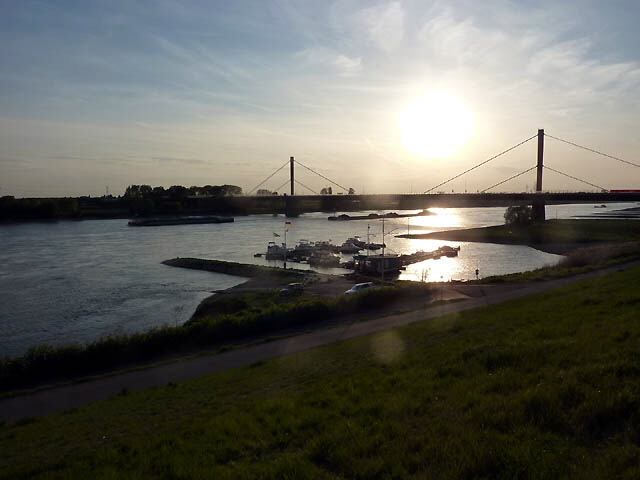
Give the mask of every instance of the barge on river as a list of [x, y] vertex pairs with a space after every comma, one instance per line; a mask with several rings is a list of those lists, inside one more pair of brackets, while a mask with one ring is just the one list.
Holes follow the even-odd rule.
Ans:
[[343, 214], [336, 216], [329, 216], [328, 219], [330, 221], [338, 221], [361, 220], [370, 220], [383, 219], [404, 218], [422, 216], [434, 215], [434, 213], [429, 211], [425, 209], [420, 212], [416, 213], [407, 213], [399, 214], [395, 212], [383, 213], [371, 213], [367, 215], [353, 215]]
[[167, 217], [149, 218], [133, 219], [128, 222], [128, 226], [159, 226], [172, 225], [195, 224], [227, 223], [234, 222], [234, 217], [212, 216], [186, 216], [184, 217]]

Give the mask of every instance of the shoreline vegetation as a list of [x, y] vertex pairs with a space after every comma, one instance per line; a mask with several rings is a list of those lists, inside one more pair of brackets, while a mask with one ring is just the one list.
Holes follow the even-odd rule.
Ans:
[[123, 391], [108, 400], [37, 418], [26, 418], [14, 424], [0, 425], [0, 478], [327, 478], [637, 478], [640, 473], [640, 382], [637, 347], [640, 335], [637, 318], [639, 267], [533, 296], [434, 319], [192, 380], [135, 392]]
[[[24, 356], [0, 358], [0, 393], [79, 378], [197, 352], [204, 349], [226, 348], [229, 344], [256, 340], [291, 330], [299, 330], [329, 319], [335, 321], [358, 312], [374, 311], [381, 312], [395, 302], [405, 302], [412, 297], [424, 298], [430, 295], [434, 287], [428, 283], [404, 282], [351, 297], [339, 296], [323, 297], [307, 294], [290, 298], [279, 297], [277, 289], [292, 281], [312, 284], [321, 282], [322, 276], [314, 272], [191, 258], [177, 258], [161, 262], [169, 266], [210, 271], [248, 278], [246, 282], [224, 291], [228, 295], [216, 295], [203, 300], [189, 321], [183, 325], [158, 327], [145, 332], [106, 337], [84, 345], [76, 344], [59, 346], [41, 345], [33, 347]], [[543, 280], [570, 275], [640, 257], [640, 222], [619, 220], [595, 221], [584, 220], [552, 221], [546, 225], [510, 226], [443, 232], [420, 237], [467, 241], [499, 241], [508, 243], [543, 244], [560, 240], [562, 245], [590, 245], [573, 251], [557, 266], [522, 273], [482, 279], [481, 283], [498, 283]]]
[[191, 259], [181, 263], [176, 259], [172, 263], [200, 269], [259, 273], [240, 288], [233, 287], [227, 291], [232, 294], [211, 297], [202, 302], [190, 320], [183, 325], [158, 327], [144, 332], [106, 337], [84, 345], [76, 344], [58, 346], [40, 345], [29, 349], [25, 355], [13, 358], [7, 357], [0, 359], [0, 393], [58, 384], [150, 363], [195, 354], [203, 350], [223, 351], [238, 343], [244, 344], [262, 340], [274, 335], [284, 335], [303, 331], [310, 326], [317, 326], [328, 321], [337, 322], [349, 315], [373, 311], [382, 314], [403, 299], [417, 296], [424, 300], [431, 297], [432, 288], [429, 284], [415, 283], [403, 283], [352, 296], [320, 297], [304, 293], [291, 298], [281, 296], [275, 286], [282, 286], [293, 277], [300, 280], [300, 273], [255, 266]]

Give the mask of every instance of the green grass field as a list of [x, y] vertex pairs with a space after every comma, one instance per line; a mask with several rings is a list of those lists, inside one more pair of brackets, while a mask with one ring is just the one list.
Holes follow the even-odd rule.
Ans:
[[640, 326], [638, 317], [640, 269], [634, 269], [536, 296], [421, 323], [175, 385], [119, 395], [98, 404], [0, 427], [0, 478], [274, 478], [516, 478], [640, 478]]

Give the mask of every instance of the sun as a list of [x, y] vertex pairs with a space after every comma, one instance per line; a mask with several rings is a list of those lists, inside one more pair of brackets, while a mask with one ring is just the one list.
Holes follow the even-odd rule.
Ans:
[[401, 113], [398, 122], [399, 132], [405, 148], [409, 151], [419, 156], [429, 158], [438, 158], [447, 157], [453, 154], [463, 146], [470, 137], [472, 130], [472, 120], [470, 114], [458, 97], [447, 93], [437, 93], [425, 96], [414, 101]]

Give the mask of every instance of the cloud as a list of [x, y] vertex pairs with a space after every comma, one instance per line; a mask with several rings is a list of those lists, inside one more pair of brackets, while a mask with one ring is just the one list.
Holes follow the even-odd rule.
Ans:
[[362, 59], [359, 57], [351, 57], [335, 51], [329, 48], [316, 46], [299, 51], [294, 54], [295, 59], [302, 62], [303, 69], [317, 68], [326, 73], [335, 74], [346, 77], [355, 75], [361, 71], [362, 67]]
[[184, 158], [163, 156], [161, 157], [152, 157], [152, 160], [159, 164], [173, 164], [202, 165], [206, 165], [210, 166], [212, 164], [209, 162], [204, 160], [193, 158]]
[[356, 74], [360, 72], [362, 68], [362, 62], [361, 58], [350, 58], [344, 55], [340, 54], [333, 60], [333, 64], [339, 69], [340, 75], [347, 76], [351, 76]]
[[356, 14], [356, 21], [368, 37], [371, 42], [380, 50], [388, 53], [392, 52], [398, 48], [404, 39], [404, 26], [405, 14], [400, 2], [391, 2], [363, 9]]

